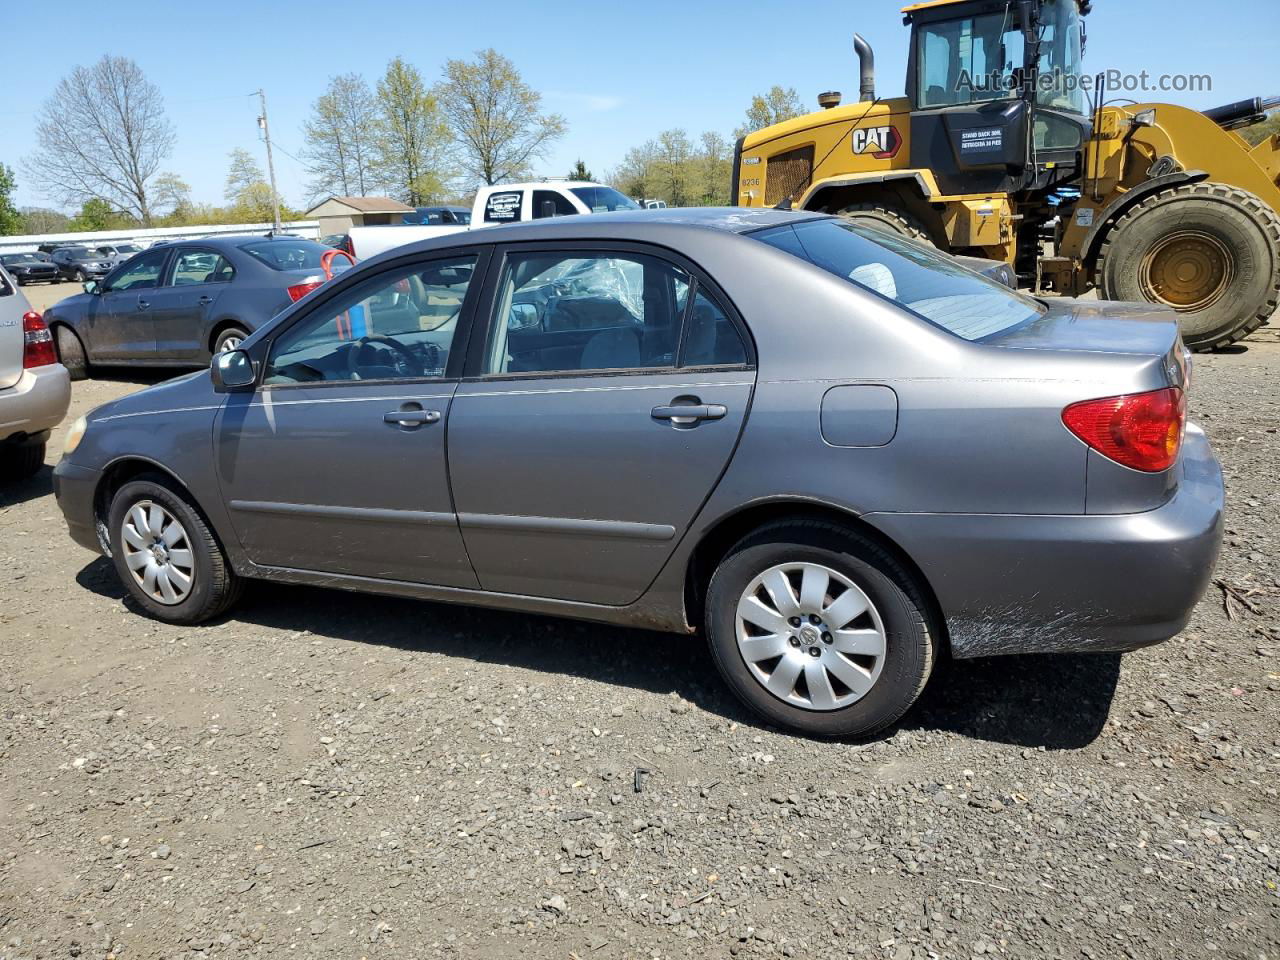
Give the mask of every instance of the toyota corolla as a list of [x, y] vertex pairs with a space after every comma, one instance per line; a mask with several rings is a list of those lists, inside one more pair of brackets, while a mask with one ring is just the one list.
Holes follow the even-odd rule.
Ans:
[[939, 654], [967, 657], [1040, 651], [1124, 651], [1167, 639], [1181, 630], [1209, 580], [1222, 534], [1222, 474], [1202, 431], [1185, 420], [1190, 373], [1173, 313], [1151, 307], [1028, 298], [904, 240], [834, 218], [776, 211], [673, 210], [557, 219], [423, 241], [369, 260], [299, 301], [202, 371], [103, 405], [73, 426], [54, 479], [72, 538], [108, 556], [140, 610], [173, 623], [200, 623], [229, 609], [245, 579], [326, 585], [705, 635], [729, 687], [768, 720], [819, 736], [864, 736], [897, 720], [919, 695]]

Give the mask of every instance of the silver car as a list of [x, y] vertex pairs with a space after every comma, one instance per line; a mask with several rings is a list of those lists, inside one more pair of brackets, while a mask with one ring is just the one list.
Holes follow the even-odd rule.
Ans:
[[109, 556], [140, 610], [170, 622], [195, 623], [226, 611], [246, 578], [314, 584], [704, 634], [732, 690], [768, 720], [819, 736], [865, 735], [896, 721], [918, 696], [939, 654], [967, 657], [1034, 651], [1122, 651], [1161, 641], [1180, 631], [1209, 580], [1222, 534], [1222, 476], [1203, 433], [1185, 420], [1188, 367], [1174, 315], [1159, 308], [1030, 299], [909, 242], [833, 218], [774, 211], [674, 210], [548, 220], [424, 241], [374, 258], [302, 299], [204, 370], [102, 406], [72, 430], [54, 482], [73, 539]]
[[53, 339], [41, 316], [35, 311], [6, 270], [0, 266], [0, 476], [23, 478], [35, 473], [43, 465], [49, 432], [63, 420], [70, 403], [70, 383], [67, 371], [58, 361]]

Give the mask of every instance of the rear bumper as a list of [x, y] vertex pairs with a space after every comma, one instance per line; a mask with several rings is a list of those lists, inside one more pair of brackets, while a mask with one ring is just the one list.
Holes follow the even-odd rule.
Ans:
[[70, 382], [67, 370], [60, 364], [50, 364], [45, 366], [24, 370], [19, 380], [11, 387], [0, 389], [0, 441], [21, 440], [28, 435], [41, 434], [56, 427], [64, 418], [70, 404]]
[[961, 658], [1013, 653], [1126, 651], [1163, 641], [1181, 632], [1208, 585], [1222, 540], [1224, 493], [1221, 470], [1201, 429], [1189, 424], [1181, 462], [1182, 476], [1176, 494], [1155, 510], [1135, 514], [1051, 516], [916, 514], [868, 514], [864, 518], [898, 543], [919, 566], [935, 592], [949, 629], [953, 655]]
[[98, 534], [94, 509], [94, 500], [101, 471], [75, 464], [63, 458], [55, 468], [53, 475], [53, 488], [56, 500], [67, 524], [70, 537], [78, 544], [97, 553], [103, 553], [103, 548]]

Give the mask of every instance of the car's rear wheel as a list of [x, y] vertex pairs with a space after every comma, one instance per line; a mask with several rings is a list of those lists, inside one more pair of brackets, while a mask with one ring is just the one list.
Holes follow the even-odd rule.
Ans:
[[13, 445], [8, 450], [0, 446], [0, 474], [8, 478], [21, 480], [31, 477], [44, 465], [47, 443]]
[[55, 339], [59, 360], [67, 370], [72, 381], [84, 380], [88, 371], [88, 363], [83, 345], [76, 334], [67, 327], [60, 324], [55, 326]]
[[848, 530], [826, 522], [806, 521], [769, 525], [739, 542], [716, 569], [707, 592], [706, 627], [713, 656], [725, 680], [742, 701], [770, 722], [819, 737], [857, 737], [870, 735], [896, 722], [918, 698], [931, 672], [935, 654], [935, 640], [923, 594], [909, 572], [886, 550]]
[[238, 327], [228, 327], [220, 332], [215, 339], [213, 350], [214, 354], [230, 350], [238, 349], [240, 345], [249, 335], [246, 331]]
[[213, 618], [227, 609], [239, 596], [241, 584], [209, 527], [194, 506], [156, 477], [145, 477], [125, 483], [113, 497], [109, 511], [108, 529], [115, 568], [129, 594], [154, 617], [173, 623], [194, 624]]

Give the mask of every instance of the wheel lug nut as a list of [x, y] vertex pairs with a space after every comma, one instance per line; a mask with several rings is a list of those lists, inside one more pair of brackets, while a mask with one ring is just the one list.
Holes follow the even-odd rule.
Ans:
[[824, 632], [822, 635], [822, 639], [824, 643], [829, 644], [833, 643], [833, 636], [828, 632]]
[[795, 627], [799, 627], [801, 624], [801, 618], [797, 617], [791, 617], [788, 622], [791, 626]]
[[789, 642], [792, 647], [800, 647], [800, 642], [799, 638], [795, 636], [791, 636], [789, 639]]
[[810, 624], [816, 625], [820, 623], [820, 618], [816, 615], [812, 614], [808, 617]]
[[810, 647], [808, 651], [810, 656], [816, 658], [820, 656], [820, 649], [817, 647]]

